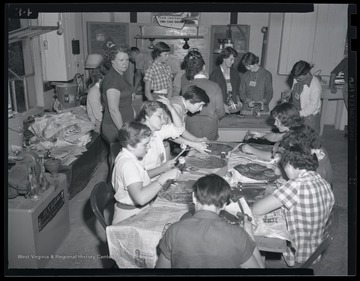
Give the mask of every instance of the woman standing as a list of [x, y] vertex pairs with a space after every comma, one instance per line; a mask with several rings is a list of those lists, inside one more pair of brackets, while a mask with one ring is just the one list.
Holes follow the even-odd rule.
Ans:
[[158, 42], [154, 47], [154, 49], [151, 54], [154, 61], [150, 67], [146, 71], [144, 79], [145, 83], [145, 95], [148, 100], [157, 100], [160, 94], [170, 99], [172, 95], [172, 75], [170, 66], [166, 65], [167, 60], [168, 61], [171, 48], [166, 43], [162, 42]]
[[106, 69], [101, 66], [92, 71], [90, 75], [92, 82], [89, 89], [87, 96], [86, 107], [88, 116], [91, 121], [95, 126], [94, 132], [100, 133], [101, 124], [103, 116], [103, 109], [101, 103], [100, 84], [106, 73]]
[[188, 132], [199, 138], [205, 137], [209, 140], [217, 140], [219, 136], [218, 129], [219, 120], [225, 115], [223, 96], [220, 88], [218, 84], [212, 81], [208, 80], [205, 70], [205, 62], [199, 51], [190, 51], [187, 56], [187, 62], [185, 68], [185, 73], [187, 80], [191, 82], [181, 89], [184, 93], [190, 85], [195, 85], [204, 90], [211, 101], [199, 112], [188, 116], [186, 120], [186, 128]]
[[269, 114], [269, 104], [273, 96], [272, 77], [271, 73], [262, 67], [258, 65], [259, 61], [259, 57], [255, 56], [252, 52], [247, 52], [243, 57], [241, 62], [247, 70], [242, 76], [240, 84], [240, 96], [242, 101], [244, 105], [241, 113], [245, 115], [249, 115], [253, 114], [254, 109], [257, 109], [259, 113], [260, 111]]
[[107, 51], [104, 57], [104, 60], [109, 69], [101, 84], [101, 91], [102, 103], [104, 110], [103, 120], [101, 126], [101, 134], [110, 145], [109, 161], [110, 169], [111, 171], [113, 160], [115, 157], [119, 148], [117, 144], [118, 142], [118, 132], [125, 122], [134, 120], [135, 116], [135, 112], [132, 106], [132, 95], [134, 92], [134, 87], [125, 79], [124, 74], [128, 68], [130, 51], [127, 45], [123, 44], [115, 45], [113, 44]]
[[322, 86], [321, 85], [319, 79], [312, 75], [310, 71], [312, 67], [311, 67], [309, 63], [304, 61], [300, 61], [295, 63], [291, 71], [291, 74], [294, 79], [292, 89], [283, 92], [282, 97], [283, 101], [288, 101], [294, 104], [300, 112], [300, 116], [304, 117], [305, 123], [319, 132], [320, 132], [320, 121], [321, 99]]
[[240, 75], [238, 71], [232, 67], [238, 54], [236, 50], [231, 47], [225, 47], [221, 52], [216, 62], [217, 66], [215, 70], [211, 74], [209, 79], [217, 83], [219, 86], [222, 92], [225, 109], [226, 113], [237, 113], [241, 110], [242, 106], [240, 99], [240, 91], [239, 93], [240, 85]]

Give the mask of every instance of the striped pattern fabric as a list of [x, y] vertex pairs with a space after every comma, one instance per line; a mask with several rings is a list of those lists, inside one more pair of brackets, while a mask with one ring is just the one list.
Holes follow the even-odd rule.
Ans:
[[[283, 204], [288, 228], [291, 239], [291, 245], [288, 250], [284, 255], [285, 260], [289, 266], [294, 266], [295, 263], [304, 263], [316, 249], [318, 245], [322, 242], [323, 231], [335, 201], [333, 193], [330, 184], [325, 181], [319, 174], [313, 171], [306, 171], [300, 175], [296, 179], [290, 180], [278, 189], [274, 191], [273, 195]], [[321, 258], [319, 257], [315, 262]]]

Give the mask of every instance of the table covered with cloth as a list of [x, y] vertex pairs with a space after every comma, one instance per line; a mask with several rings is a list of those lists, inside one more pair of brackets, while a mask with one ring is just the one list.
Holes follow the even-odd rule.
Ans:
[[[183, 183], [187, 181], [192, 184], [199, 178], [210, 173], [215, 173], [223, 177], [231, 184], [233, 192], [234, 198], [238, 199], [244, 197], [234, 185], [232, 181], [236, 180], [236, 172], [230, 179], [228, 171], [231, 171], [235, 165], [235, 161], [240, 161], [241, 154], [238, 153], [238, 145], [234, 143], [227, 143], [232, 147], [232, 151], [227, 151], [225, 158], [221, 157], [220, 153], [214, 153], [208, 157], [217, 157], [223, 161], [216, 161], [215, 166], [207, 166], [204, 160], [200, 168], [195, 166], [207, 157], [205, 156], [192, 151], [186, 155], [186, 168], [177, 181], [169, 184], [167, 187], [168, 193], [173, 196], [164, 196], [164, 192], [159, 194], [149, 207], [136, 215], [114, 225], [108, 226], [106, 230], [109, 249], [110, 257], [115, 260], [119, 268], [154, 268], [159, 254], [158, 244], [169, 225], [177, 221], [191, 209], [191, 196], [179, 197], [174, 196], [176, 188], [182, 193], [187, 192], [191, 195], [191, 187], [185, 189], [183, 185], [178, 185], [177, 182]], [[286, 237], [281, 238], [274, 236], [266, 237], [266, 233], [254, 234], [256, 242], [260, 250], [278, 252], [282, 252], [286, 251]], [[267, 217], [253, 218], [254, 223], [262, 223], [261, 232], [266, 231], [266, 223], [276, 219], [281, 224], [282, 228], [286, 228], [285, 220], [280, 211]], [[241, 211], [236, 200], [225, 210], [230, 214], [235, 216], [238, 211], [248, 212], [248, 207]], [[261, 190], [271, 192], [271, 189], [276, 187], [264, 181], [258, 181], [263, 185]], [[244, 155], [243, 161], [248, 162], [252, 159], [250, 155]], [[246, 185], [246, 177], [241, 177], [242, 184]], [[250, 178], [248, 182], [255, 183]]]

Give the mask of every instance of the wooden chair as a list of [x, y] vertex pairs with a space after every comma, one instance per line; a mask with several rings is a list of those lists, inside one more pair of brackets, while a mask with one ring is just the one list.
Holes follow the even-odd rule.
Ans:
[[300, 267], [303, 268], [309, 268], [313, 263], [325, 250], [331, 243], [335, 236], [336, 231], [338, 226], [338, 214], [337, 210], [333, 207], [328, 220], [325, 227], [323, 236], [323, 240], [314, 252]]

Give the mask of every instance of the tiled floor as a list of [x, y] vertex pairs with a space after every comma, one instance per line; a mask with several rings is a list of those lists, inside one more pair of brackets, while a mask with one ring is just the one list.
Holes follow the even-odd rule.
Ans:
[[[63, 269], [92, 268], [106, 268], [110, 265], [107, 256], [108, 252], [105, 231], [96, 220], [92, 212], [89, 201], [90, 194], [95, 184], [100, 181], [105, 180], [107, 173], [107, 164], [105, 160], [98, 168], [85, 189], [83, 190], [70, 201], [70, 214], [71, 232], [64, 240], [57, 253], [61, 258], [51, 260], [48, 264], [46, 268]], [[336, 201], [336, 207], [339, 211], [339, 224], [337, 233], [335, 239], [325, 253], [321, 262], [313, 266], [315, 275], [331, 276], [348, 275], [348, 207], [347, 164], [348, 140], [344, 136], [344, 131], [335, 130], [332, 126], [325, 126], [324, 134], [322, 137], [323, 144], [329, 153], [334, 172], [334, 190]], [[351, 243], [349, 247], [355, 247]]]

